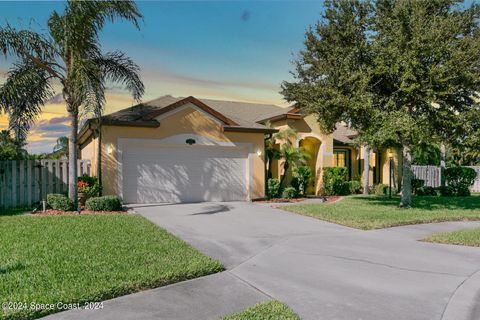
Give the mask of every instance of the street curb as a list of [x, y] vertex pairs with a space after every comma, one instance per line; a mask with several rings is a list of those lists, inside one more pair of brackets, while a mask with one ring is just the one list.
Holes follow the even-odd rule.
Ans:
[[441, 320], [470, 320], [479, 319], [477, 315], [473, 314], [480, 311], [477, 305], [479, 303], [480, 291], [480, 270], [479, 270], [469, 277], [459, 286], [450, 299], [443, 313]]

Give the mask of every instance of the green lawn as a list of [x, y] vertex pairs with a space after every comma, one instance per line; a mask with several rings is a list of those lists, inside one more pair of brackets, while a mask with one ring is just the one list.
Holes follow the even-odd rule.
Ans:
[[80, 303], [103, 300], [149, 288], [156, 287], [221, 271], [223, 267], [220, 263], [203, 255], [184, 242], [138, 215], [122, 214], [118, 215], [24, 216], [0, 216], [0, 302], [27, 303], [26, 310], [0, 310], [0, 319], [26, 319], [39, 317], [57, 311], [56, 307], [50, 311], [30, 309], [30, 303]]
[[278, 301], [269, 301], [262, 303], [258, 304], [241, 312], [224, 317], [223, 320], [300, 320], [300, 317], [293, 312], [290, 308], [284, 304]]
[[480, 228], [472, 228], [470, 229], [466, 229], [458, 231], [443, 233], [434, 234], [429, 236], [423, 240], [430, 242], [434, 242], [438, 243], [460, 245], [480, 247]]
[[344, 199], [334, 203], [328, 204], [311, 204], [287, 206], [283, 206], [282, 209], [351, 227], [367, 230], [383, 228], [402, 225], [447, 221], [468, 220], [480, 220], [480, 196], [462, 197], [413, 197], [413, 208], [409, 209], [404, 209], [398, 208], [399, 198], [395, 197], [391, 199], [387, 197], [369, 196], [349, 196]]

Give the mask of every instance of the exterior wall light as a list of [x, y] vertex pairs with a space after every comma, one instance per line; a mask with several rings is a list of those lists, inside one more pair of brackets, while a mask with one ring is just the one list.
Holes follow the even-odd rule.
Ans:
[[261, 156], [262, 154], [262, 150], [260, 149], [258, 149], [257, 152], [256, 152], [258, 156]]
[[106, 151], [108, 155], [109, 153], [109, 155], [113, 153], [113, 147], [109, 144], [108, 146], [107, 144]]

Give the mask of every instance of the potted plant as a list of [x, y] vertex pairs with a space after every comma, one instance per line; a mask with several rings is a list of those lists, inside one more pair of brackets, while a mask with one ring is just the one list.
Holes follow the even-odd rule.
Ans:
[[78, 194], [78, 202], [80, 206], [84, 206], [87, 199], [87, 196], [89, 184], [85, 181], [80, 180], [80, 181], [77, 182]]
[[96, 177], [92, 177], [85, 175], [78, 178], [77, 184], [78, 190], [78, 201], [80, 206], [84, 206], [86, 201], [90, 198], [100, 196], [101, 192], [101, 185]]

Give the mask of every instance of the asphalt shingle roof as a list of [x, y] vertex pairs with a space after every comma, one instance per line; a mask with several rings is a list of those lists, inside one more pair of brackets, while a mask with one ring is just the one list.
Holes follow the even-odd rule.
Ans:
[[[288, 113], [293, 110], [293, 107], [284, 108], [273, 104], [266, 104], [242, 102], [226, 101], [200, 98], [199, 100], [211, 108], [237, 123], [240, 127], [255, 128], [265, 128], [265, 126], [259, 123], [263, 120]], [[165, 95], [153, 100], [146, 102], [103, 116], [102, 119], [105, 123], [111, 122], [134, 123], [145, 123], [143, 117], [153, 112], [168, 106], [185, 98], [183, 97], [174, 97], [169, 95]], [[333, 139], [339, 142], [348, 144], [353, 142], [352, 137], [356, 136], [357, 132], [347, 127], [345, 124], [338, 123], [336, 129], [333, 134]]]
[[[269, 115], [273, 114], [278, 115], [288, 112], [291, 108], [283, 108], [279, 106], [271, 104], [264, 104], [241, 102], [227, 101], [208, 99], [198, 99], [211, 108], [237, 123], [241, 127], [264, 128], [266, 127], [256, 122], [271, 116]], [[101, 120], [108, 121], [122, 121], [141, 122], [143, 117], [154, 111], [161, 109], [185, 98], [183, 97], [174, 97], [167, 95], [153, 100], [136, 105], [104, 116]]]

